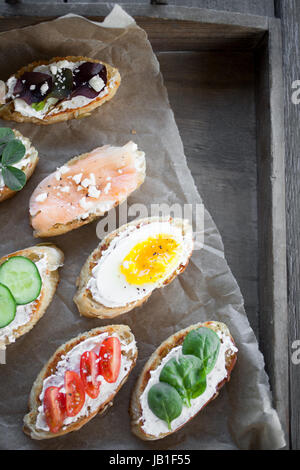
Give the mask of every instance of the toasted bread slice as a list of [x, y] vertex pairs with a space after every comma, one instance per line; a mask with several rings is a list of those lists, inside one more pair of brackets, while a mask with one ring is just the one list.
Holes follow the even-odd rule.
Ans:
[[[109, 407], [113, 405], [113, 399], [117, 393], [126, 381], [137, 360], [137, 350], [134, 337], [129, 327], [125, 325], [111, 325], [93, 329], [87, 332], [83, 333], [67, 342], [60, 347], [56, 351], [41, 371], [34, 383], [30, 394], [29, 403], [29, 412], [24, 418], [24, 432], [34, 439], [41, 440], [60, 436], [79, 429], [96, 415], [104, 413]], [[80, 417], [79, 419], [62, 427], [60, 431], [56, 433], [37, 428], [37, 419], [39, 412], [39, 408], [42, 404], [40, 398], [41, 393], [43, 389], [43, 381], [55, 372], [57, 365], [64, 356], [80, 343], [85, 340], [106, 332], [110, 335], [117, 334], [122, 344], [122, 342], [126, 345], [122, 351], [122, 353], [131, 364], [126, 371], [126, 374], [113, 392], [103, 402], [99, 401], [99, 405], [96, 410], [85, 416]], [[101, 399], [101, 386], [100, 389], [100, 395], [95, 400]], [[127, 347], [132, 344], [132, 348]]]
[[[88, 317], [107, 318], [113, 318], [130, 311], [135, 308], [142, 305], [150, 297], [151, 292], [138, 300], [121, 307], [108, 307], [95, 300], [88, 286], [88, 282], [93, 275], [93, 269], [101, 258], [103, 252], [108, 249], [111, 242], [121, 233], [132, 227], [138, 228], [152, 222], [169, 222], [181, 229], [183, 235], [191, 233], [192, 229], [187, 221], [179, 218], [173, 219], [169, 217], [153, 217], [151, 218], [139, 219], [122, 226], [105, 237], [99, 245], [91, 254], [83, 266], [80, 274], [77, 280], [77, 284], [78, 290], [74, 297], [75, 302], [81, 315]], [[176, 277], [186, 269], [193, 249], [193, 245], [191, 242], [191, 249], [185, 263], [180, 265], [164, 283], [165, 286], [172, 282]]]
[[[174, 348], [182, 344], [187, 334], [191, 331], [198, 328], [203, 327], [209, 328], [225, 337], [229, 338], [234, 346], [234, 341], [226, 325], [218, 322], [211, 322], [200, 323], [190, 326], [172, 335], [159, 346], [146, 363], [140, 376], [134, 388], [131, 399], [130, 410], [132, 432], [138, 437], [143, 440], [157, 440], [165, 437], [180, 429], [185, 425], [187, 421], [175, 429], [169, 432], [161, 433], [158, 435], [146, 433], [143, 428], [143, 413], [141, 403], [141, 397], [151, 377], [151, 371], [155, 371], [159, 366], [166, 355]], [[218, 384], [214, 394], [200, 409], [196, 409], [194, 413], [188, 420], [192, 419], [201, 409], [218, 396], [220, 390], [224, 384], [230, 380], [230, 376], [237, 359], [236, 347], [234, 350], [228, 349], [225, 353], [225, 366], [227, 373], [226, 377]]]
[[0, 346], [2, 347], [14, 342], [21, 336], [30, 331], [33, 327], [44, 314], [52, 299], [56, 290], [59, 280], [58, 268], [63, 265], [64, 256], [61, 250], [54, 245], [50, 244], [38, 245], [12, 253], [0, 259], [0, 266], [9, 258], [16, 256], [23, 256], [28, 258], [32, 261], [36, 263], [43, 259], [44, 261], [44, 268], [40, 272], [42, 280], [42, 286], [40, 295], [36, 300], [24, 307], [28, 308], [30, 304], [30, 309], [26, 314], [26, 318], [18, 318], [18, 309], [14, 320], [4, 328], [0, 328]]
[[[15, 133], [16, 138], [20, 139], [25, 146], [26, 150], [25, 157], [21, 160], [24, 160], [24, 165], [20, 169], [25, 173], [26, 177], [26, 183], [30, 179], [35, 169], [39, 159], [37, 150], [35, 148], [31, 143], [29, 139], [25, 137], [17, 130], [13, 129], [14, 135]], [[16, 191], [11, 190], [9, 187], [5, 186], [1, 187], [0, 185], [0, 202], [1, 202], [12, 197], [16, 194]]]
[[[62, 196], [58, 196], [59, 190], [54, 190], [53, 181], [57, 172], [46, 177], [37, 187], [30, 200], [30, 222], [34, 230], [34, 237], [50, 237], [63, 234], [87, 224], [104, 215], [107, 211], [120, 204], [144, 182], [146, 169], [145, 154], [139, 150], [134, 142], [129, 142], [121, 147], [102, 146], [92, 151], [73, 158], [63, 166], [68, 172], [61, 176], [61, 181], [55, 181], [57, 185], [61, 184], [66, 186], [71, 185], [68, 193], [64, 192]], [[107, 192], [102, 186], [102, 173], [106, 170], [101, 167], [103, 154], [106, 159], [114, 156], [113, 152], [118, 152], [118, 156], [109, 160], [113, 166], [111, 181], [105, 181], [104, 185], [110, 185], [113, 191], [119, 184], [119, 179], [127, 178], [130, 186], [121, 188], [118, 194]], [[96, 185], [94, 189], [99, 191], [99, 199], [88, 198], [88, 188], [82, 188], [80, 183], [74, 183], [71, 175], [75, 173], [85, 174], [84, 179], [91, 170], [96, 178]], [[36, 202], [36, 197], [42, 193], [47, 194], [48, 191], [51, 197], [51, 207], [48, 199], [38, 208]], [[125, 155], [129, 156], [128, 165], [124, 166], [121, 174], [118, 173], [117, 167], [120, 161], [124, 161]], [[87, 201], [94, 201], [91, 209], [83, 209], [80, 203], [82, 197]], [[109, 207], [103, 198], [110, 198]], [[43, 224], [39, 221], [43, 216]], [[51, 188], [47, 189], [50, 182]], [[77, 191], [80, 187], [84, 190]], [[49, 208], [53, 211], [49, 214]]]
[[25, 72], [31, 72], [37, 67], [43, 65], [48, 65], [52, 63], [64, 60], [71, 62], [87, 61], [90, 62], [103, 64], [106, 68], [108, 81], [107, 82], [108, 93], [104, 96], [95, 98], [95, 99], [86, 105], [78, 108], [68, 109], [47, 115], [41, 119], [33, 116], [26, 116], [15, 110], [14, 102], [12, 101], [0, 107], [0, 118], [11, 121], [20, 122], [29, 122], [41, 125], [47, 125], [69, 120], [72, 119], [76, 119], [90, 115], [92, 111], [106, 102], [113, 98], [121, 82], [121, 78], [118, 70], [110, 65], [99, 60], [81, 56], [69, 56], [65, 57], [55, 57], [48, 61], [37, 61], [22, 67], [14, 76], [19, 79]]

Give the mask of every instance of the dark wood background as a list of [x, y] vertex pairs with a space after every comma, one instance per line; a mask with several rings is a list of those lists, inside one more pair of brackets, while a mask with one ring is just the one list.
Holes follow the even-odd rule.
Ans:
[[[285, 123], [286, 145], [286, 193], [287, 215], [287, 254], [288, 276], [289, 328], [290, 354], [292, 350], [292, 345], [295, 340], [300, 339], [300, 197], [300, 131], [299, 106], [294, 105], [291, 99], [292, 91], [292, 84], [294, 80], [300, 80], [300, 0], [170, 0], [167, 2], [161, 1], [170, 5], [193, 6], [204, 8], [244, 13], [263, 16], [278, 17], [282, 19], [283, 49], [283, 58], [285, 89]], [[290, 396], [291, 400], [290, 419], [290, 428], [291, 448], [300, 450], [300, 366], [294, 365], [290, 362]], [[61, 14], [58, 8], [67, 3], [70, 10], [75, 13], [79, 3], [83, 4], [90, 3], [105, 3], [98, 0], [55, 0], [51, 1], [37, 0], [22, 0], [22, 4], [31, 3], [39, 4], [40, 16], [46, 15], [46, 8], [53, 16], [57, 7], [57, 14]], [[0, 0], [0, 15], [6, 15], [18, 10], [17, 0]], [[149, 4], [151, 0], [127, 0], [127, 3]], [[122, 6], [122, 1], [109, 3], [118, 3]]]

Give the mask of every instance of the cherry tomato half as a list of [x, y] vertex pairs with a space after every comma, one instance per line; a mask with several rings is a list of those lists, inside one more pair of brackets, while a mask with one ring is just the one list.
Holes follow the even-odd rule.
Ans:
[[86, 392], [91, 398], [95, 399], [99, 395], [100, 389], [100, 383], [97, 379], [98, 375], [98, 370], [97, 357], [96, 353], [92, 350], [86, 352], [81, 355], [80, 364], [80, 376], [84, 386]]
[[69, 417], [75, 416], [79, 413], [83, 406], [85, 401], [85, 392], [83, 383], [79, 376], [76, 372], [72, 371], [65, 371], [65, 381], [66, 403], [66, 412]]
[[119, 339], [116, 337], [108, 337], [110, 338], [105, 338], [101, 345], [99, 355], [99, 374], [101, 374], [107, 382], [111, 383], [116, 382], [119, 375], [121, 363], [121, 345]]
[[66, 396], [64, 392], [62, 392], [63, 387], [62, 385], [59, 389], [60, 395], [59, 393], [58, 400], [61, 408], [65, 413], [66, 415]]
[[66, 413], [64, 402], [64, 396], [61, 392], [59, 387], [52, 386], [47, 388], [44, 395], [43, 405], [46, 421], [49, 428], [52, 433], [57, 433], [61, 429]]

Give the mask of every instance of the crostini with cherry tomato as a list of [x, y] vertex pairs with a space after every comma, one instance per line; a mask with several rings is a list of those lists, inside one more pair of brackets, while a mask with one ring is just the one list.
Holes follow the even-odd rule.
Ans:
[[124, 325], [113, 325], [94, 329], [79, 336], [62, 345], [54, 354], [42, 370], [34, 383], [31, 391], [29, 403], [30, 411], [24, 418], [24, 432], [34, 439], [42, 440], [59, 436], [79, 429], [97, 414], [102, 413], [111, 405], [116, 394], [127, 379], [136, 362], [137, 356], [137, 349], [135, 339], [129, 327]]

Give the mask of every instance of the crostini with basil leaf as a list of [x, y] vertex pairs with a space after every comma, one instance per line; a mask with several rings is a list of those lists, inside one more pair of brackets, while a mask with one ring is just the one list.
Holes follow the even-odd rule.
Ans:
[[221, 388], [229, 380], [237, 358], [237, 349], [228, 328], [225, 324], [213, 321], [198, 323], [176, 333], [163, 342], [152, 355], [146, 364], [135, 386], [131, 400], [130, 413], [132, 421], [132, 430], [135, 435], [144, 440], [156, 440], [161, 439], [180, 429], [218, 395]]

